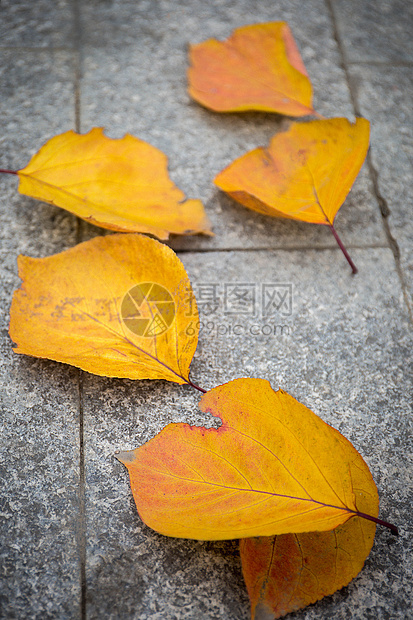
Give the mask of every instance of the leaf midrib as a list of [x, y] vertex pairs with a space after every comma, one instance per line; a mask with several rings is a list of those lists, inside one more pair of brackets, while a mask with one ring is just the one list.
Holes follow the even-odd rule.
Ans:
[[151, 466], [150, 470], [159, 474], [187, 482], [194, 483], [198, 485], [206, 485], [231, 491], [242, 492], [255, 493], [268, 496], [269, 497], [276, 497], [294, 500], [316, 504], [321, 507], [331, 508], [359, 516], [359, 512], [351, 509], [346, 506], [339, 506], [332, 504], [330, 504], [316, 500], [310, 497], [306, 498], [256, 489], [250, 488], [245, 488], [233, 486], [223, 485], [216, 482], [211, 482], [203, 480], [195, 480], [185, 477], [181, 477], [175, 474], [155, 469]]

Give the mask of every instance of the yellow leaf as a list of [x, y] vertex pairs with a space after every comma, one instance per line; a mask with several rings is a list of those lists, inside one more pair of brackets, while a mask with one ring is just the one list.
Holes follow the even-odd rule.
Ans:
[[[171, 424], [146, 444], [133, 451], [121, 453], [118, 457], [129, 470], [132, 491], [139, 514], [146, 524], [164, 535], [205, 540], [212, 540], [331, 530], [359, 514], [356, 504], [356, 490], [351, 471], [353, 464], [363, 470], [365, 482], [362, 491], [374, 496], [375, 486], [367, 467], [353, 446], [337, 431], [326, 424], [306, 407], [281, 390], [274, 392], [268, 381], [257, 379], [238, 379], [207, 392], [202, 398], [199, 408], [223, 419], [219, 429], [198, 428], [183, 424]], [[378, 508], [376, 504], [371, 517], [376, 517]]]
[[191, 66], [188, 72], [189, 90], [191, 97], [206, 107], [218, 112], [227, 112], [253, 110], [276, 112], [292, 116], [301, 116], [315, 113], [312, 107], [312, 87], [289, 26], [286, 22], [270, 22], [245, 26], [235, 30], [229, 39], [223, 42], [212, 39], [190, 47], [190, 56]]
[[[251, 602], [251, 619], [270, 618], [278, 618], [311, 604], [345, 586], [360, 572], [373, 544], [376, 524], [361, 517], [355, 517], [331, 531], [281, 535], [268, 537], [248, 538], [240, 540], [240, 550], [244, 577]], [[356, 506], [361, 513], [377, 514], [378, 496], [369, 473], [360, 457], [356, 457], [350, 464], [350, 469]]]
[[19, 189], [21, 193], [61, 207], [95, 225], [121, 232], [140, 232], [153, 234], [161, 239], [167, 239], [170, 234], [193, 234], [198, 233], [211, 234], [209, 221], [199, 200], [184, 200], [184, 193], [176, 187], [168, 177], [166, 156], [159, 150], [151, 145], [128, 134], [121, 139], [111, 139], [105, 136], [102, 128], [95, 128], [83, 136], [70, 131], [50, 139], [22, 170], [18, 171], [20, 182]]
[[288, 131], [276, 134], [272, 139], [268, 148], [257, 148], [236, 160], [216, 176], [215, 182], [217, 186], [246, 207], [266, 215], [289, 218], [317, 224], [332, 225], [337, 212], [343, 203], [355, 180], [365, 159], [369, 143], [369, 121], [359, 118], [352, 125], [345, 117], [292, 124]]
[[189, 367], [197, 345], [198, 333], [198, 316], [188, 277], [181, 262], [171, 249], [157, 241], [141, 235], [129, 234], [99, 237], [54, 256], [38, 259], [19, 256], [19, 274], [23, 281], [21, 288], [15, 292], [11, 307], [10, 336], [16, 344], [15, 352], [67, 363], [98, 375], [136, 379], [164, 379], [182, 384], [188, 383]]

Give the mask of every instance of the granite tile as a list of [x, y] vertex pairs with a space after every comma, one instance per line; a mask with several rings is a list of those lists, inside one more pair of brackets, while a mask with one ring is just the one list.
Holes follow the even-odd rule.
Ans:
[[[286, 122], [281, 116], [257, 113], [217, 115], [191, 101], [186, 92], [187, 44], [211, 37], [226, 38], [234, 28], [249, 23], [282, 19], [289, 21], [315, 88], [315, 108], [325, 116], [352, 116], [353, 110], [329, 11], [323, 0], [248, 0], [160, 2], [123, 0], [4, 2], [0, 9], [6, 18], [0, 26], [0, 112], [1, 134], [0, 168], [20, 169], [49, 137], [75, 127], [76, 5], [80, 12], [83, 48], [83, 78], [79, 92], [82, 132], [101, 124], [113, 138], [130, 131], [168, 153], [171, 177], [190, 197], [203, 199], [215, 228], [216, 238], [174, 238], [170, 244], [180, 251], [200, 303], [202, 329], [191, 378], [207, 389], [240, 376], [262, 377], [287, 390], [351, 440], [370, 466], [381, 496], [380, 516], [399, 525], [401, 535], [397, 540], [381, 527], [363, 572], [345, 589], [294, 615], [303, 619], [404, 619], [412, 615], [411, 492], [409, 465], [412, 454], [410, 366], [412, 349], [404, 298], [368, 171], [365, 166], [337, 219], [337, 228], [360, 270], [354, 278], [326, 228], [264, 218], [243, 208], [213, 188], [214, 175], [240, 154], [266, 142]], [[15, 177], [0, 177], [2, 227], [0, 253], [0, 379], [2, 442], [0, 461], [3, 483], [0, 617], [11, 618], [118, 618], [123, 620], [186, 619], [247, 620], [249, 612], [236, 541], [202, 542], [165, 538], [142, 524], [133, 505], [126, 471], [112, 454], [141, 445], [173, 420], [213, 426], [217, 421], [197, 410], [199, 395], [190, 389], [159, 381], [137, 382], [96, 377], [59, 364], [13, 354], [7, 332], [11, 295], [19, 284], [15, 259], [19, 252], [34, 256], [49, 255], [104, 231], [79, 222], [65, 211], [18, 195]], [[372, 67], [375, 62], [411, 62], [411, 40], [406, 38], [410, 8], [400, 1], [354, 2], [332, 1], [347, 59], [351, 64], [350, 71], [359, 108], [372, 123], [372, 162], [378, 173], [378, 187], [390, 211], [389, 227], [401, 251], [401, 264], [406, 281], [411, 285], [411, 228], [407, 215], [411, 149], [410, 68]], [[79, 482], [79, 390], [83, 386], [86, 475], [86, 610], [81, 603], [82, 510]], [[240, 290], [256, 295], [234, 312]], [[267, 303], [264, 291], [279, 291], [275, 306]], [[210, 305], [211, 289], [216, 292], [216, 304]]]
[[412, 32], [413, 24], [413, 4], [405, 0], [331, 0], [331, 5], [337, 20], [339, 31], [344, 48], [346, 60], [350, 62], [365, 62], [382, 63], [413, 62], [413, 54]]
[[[304, 4], [299, 2], [243, 2], [199, 3], [195, 12], [193, 2], [183, 2], [176, 6], [161, 1], [149, 12], [147, 3], [114, 2], [110, 3], [90, 2], [81, 11], [84, 37], [81, 119], [82, 131], [87, 131], [93, 126], [104, 126], [109, 137], [119, 137], [129, 132], [163, 150], [169, 156], [169, 168], [172, 179], [190, 198], [201, 198], [212, 221], [215, 237], [173, 238], [171, 245], [176, 249], [208, 249], [300, 247], [334, 247], [335, 242], [328, 230], [321, 227], [261, 216], [246, 209], [223, 194], [212, 184], [215, 175], [237, 157], [259, 145], [267, 145], [271, 136], [287, 121], [278, 115], [254, 113], [238, 114], [217, 114], [207, 110], [190, 100], [186, 91], [187, 49], [189, 42], [196, 43], [210, 37], [226, 38], [234, 28], [247, 23], [283, 19], [289, 22], [297, 40], [314, 85], [317, 110], [328, 116], [346, 116], [352, 119], [352, 106], [331, 23], [321, 0], [313, 0]], [[354, 245], [385, 245], [380, 214], [367, 177], [362, 174], [337, 220], [338, 227], [346, 243]], [[97, 234], [90, 227], [85, 236]]]
[[371, 158], [373, 166], [377, 173], [378, 188], [389, 212], [388, 221], [391, 233], [399, 248], [401, 266], [407, 287], [407, 293], [413, 308], [413, 225], [411, 215], [413, 203], [412, 199], [413, 191], [413, 112], [411, 104], [413, 96], [413, 67], [397, 67], [351, 66], [350, 71], [356, 97], [361, 112], [370, 118], [372, 122], [371, 149]]
[[[76, 235], [75, 219], [59, 209], [19, 196], [15, 177], [0, 175], [0, 209], [2, 225], [0, 251], [0, 388], [1, 434], [0, 461], [2, 488], [0, 534], [2, 541], [0, 556], [0, 617], [5, 618], [55, 618], [57, 609], [61, 619], [80, 618], [80, 595], [78, 522], [79, 514], [79, 467], [78, 374], [76, 370], [54, 363], [14, 354], [8, 333], [9, 309], [13, 292], [19, 285], [16, 260], [19, 253], [40, 256], [59, 251], [75, 243]], [[1, 112], [2, 133], [1, 166], [12, 169], [23, 167], [45, 138], [68, 128], [73, 121], [72, 102], [71, 61], [67, 54], [42, 52], [35, 54], [2, 51]]]
[[[361, 575], [342, 591], [295, 615], [299, 618], [405, 618], [411, 601], [410, 526], [408, 454], [412, 451], [411, 408], [407, 371], [411, 358], [411, 342], [408, 335], [406, 315], [391, 251], [384, 249], [356, 251], [360, 272], [355, 278], [337, 268], [338, 251], [284, 252], [242, 252], [186, 253], [181, 256], [196, 289], [209, 283], [219, 283], [216, 308], [200, 303], [202, 330], [199, 348], [193, 363], [192, 379], [206, 389], [241, 376], [268, 378], [275, 389], [281, 387], [300, 400], [351, 440], [370, 466], [381, 496], [381, 517], [397, 523], [402, 533], [399, 540], [379, 527], [376, 543]], [[88, 612], [91, 618], [106, 614], [113, 618], [225, 618], [229, 620], [248, 617], [248, 605], [235, 542], [206, 543], [165, 538], [147, 528], [137, 516], [129, 488], [127, 472], [113, 457], [115, 450], [131, 449], [147, 441], [168, 422], [183, 421], [210, 426], [217, 421], [196, 409], [199, 396], [190, 389], [159, 381], [108, 380], [88, 375], [85, 379], [84, 393], [88, 534]], [[229, 287], [237, 283], [254, 285], [257, 293], [255, 315], [228, 314]], [[263, 285], [292, 285], [291, 304], [262, 316], [264, 308], [258, 294]], [[113, 607], [115, 592], [123, 592]]]
[[75, 102], [75, 61], [73, 52], [54, 50], [50, 51], [4, 50], [0, 49], [0, 91], [1, 95], [0, 104], [2, 131], [2, 148], [0, 154], [0, 163], [3, 168], [19, 169], [26, 165], [31, 156], [50, 138], [58, 133], [74, 128], [75, 120], [74, 108]]
[[[53, 52], [43, 51], [29, 53], [18, 51], [4, 51], [0, 52], [0, 111], [2, 131], [0, 158], [0, 168], [18, 170], [26, 166], [30, 159], [43, 145], [50, 138], [74, 127], [74, 103], [73, 58], [70, 53], [58, 51]], [[14, 252], [16, 258], [19, 251], [34, 256], [40, 256], [62, 250], [76, 243], [77, 219], [64, 210], [19, 194], [17, 176], [1, 174], [0, 179], [0, 190], [3, 228], [0, 240], [0, 248]]]
[[[77, 371], [56, 364], [13, 355], [7, 332], [7, 314], [2, 316], [0, 349], [1, 433], [0, 464], [2, 488], [0, 536], [2, 541], [0, 556], [0, 617], [10, 619], [31, 618], [55, 618], [58, 609], [60, 618], [73, 619], [80, 617], [80, 593], [78, 531], [79, 499], [78, 495], [79, 475], [79, 449]], [[11, 292], [9, 286], [6, 295], [1, 295], [1, 308], [9, 307]], [[2, 284], [11, 279], [1, 267]]]
[[31, 3], [24, 0], [2, 0], [0, 10], [0, 47], [26, 47], [31, 48], [38, 47], [42, 48], [51, 47], [73, 47], [73, 42], [75, 23], [74, 4], [73, 0], [37, 0]]

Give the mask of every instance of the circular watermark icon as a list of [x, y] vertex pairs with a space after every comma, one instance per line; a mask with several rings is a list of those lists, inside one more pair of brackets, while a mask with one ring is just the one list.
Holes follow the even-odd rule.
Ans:
[[158, 283], [152, 282], [144, 282], [136, 285], [129, 290], [125, 295], [122, 301], [121, 308], [121, 316], [124, 323], [128, 329], [136, 335], [149, 338], [162, 334], [167, 331], [172, 324], [175, 316], [175, 305], [173, 297], [168, 290]]

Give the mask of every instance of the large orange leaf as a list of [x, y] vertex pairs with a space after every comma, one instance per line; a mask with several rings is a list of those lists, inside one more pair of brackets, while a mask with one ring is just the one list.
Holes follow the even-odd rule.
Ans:
[[243, 205], [262, 214], [288, 218], [319, 224], [332, 225], [339, 209], [343, 203], [355, 180], [365, 159], [369, 143], [369, 121], [359, 118], [353, 124], [343, 117], [326, 120], [318, 120], [292, 124], [288, 131], [276, 134], [272, 139], [268, 148], [257, 148], [236, 160], [217, 175], [214, 181], [217, 186]]
[[245, 26], [234, 30], [229, 39], [223, 42], [211, 39], [197, 45], [190, 46], [189, 93], [195, 100], [214, 111], [223, 112], [254, 110], [276, 112], [296, 117], [315, 113], [312, 107], [312, 87], [299, 52], [287, 22], [270, 22]]
[[[330, 530], [357, 516], [356, 494], [358, 490], [375, 497], [375, 486], [366, 464], [351, 444], [337, 431], [326, 424], [306, 407], [281, 390], [274, 392], [268, 381], [257, 379], [238, 379], [207, 392], [202, 398], [199, 408], [223, 419], [219, 429], [198, 428], [183, 424], [171, 424], [146, 444], [133, 451], [121, 453], [118, 457], [129, 470], [132, 490], [139, 514], [145, 523], [162, 534], [170, 536], [213, 540]], [[363, 488], [354, 485], [352, 467], [362, 468], [364, 478]], [[378, 501], [371, 508], [371, 518], [377, 517]]]
[[[277, 618], [315, 602], [324, 596], [329, 595], [346, 585], [360, 572], [373, 544], [376, 524], [370, 521], [359, 517], [355, 517], [331, 531], [281, 535], [270, 537], [247, 538], [240, 541], [240, 548], [243, 572], [251, 602], [251, 619], [268, 618]], [[377, 492], [370, 479], [370, 475], [359, 455], [350, 464], [350, 468], [357, 509], [366, 514], [376, 514], [378, 502]]]
[[139, 379], [164, 379], [178, 383], [190, 383], [188, 376], [190, 364], [197, 345], [198, 333], [192, 326], [197, 324], [197, 310], [192, 302], [190, 282], [181, 262], [171, 249], [157, 241], [141, 235], [127, 234], [95, 238], [54, 256], [38, 259], [20, 256], [18, 262], [22, 286], [14, 295], [11, 308], [10, 336], [17, 345], [15, 352], [68, 363], [98, 375]]
[[72, 131], [56, 136], [47, 142], [23, 169], [18, 171], [20, 193], [45, 201], [63, 208], [93, 224], [116, 231], [150, 233], [161, 239], [167, 239], [170, 233], [178, 234], [211, 233], [209, 223], [200, 200], [184, 200], [184, 195], [168, 177], [166, 156], [159, 150], [151, 145], [128, 134], [121, 139], [111, 139], [105, 136], [102, 128], [94, 128], [88, 134], [80, 135]]

